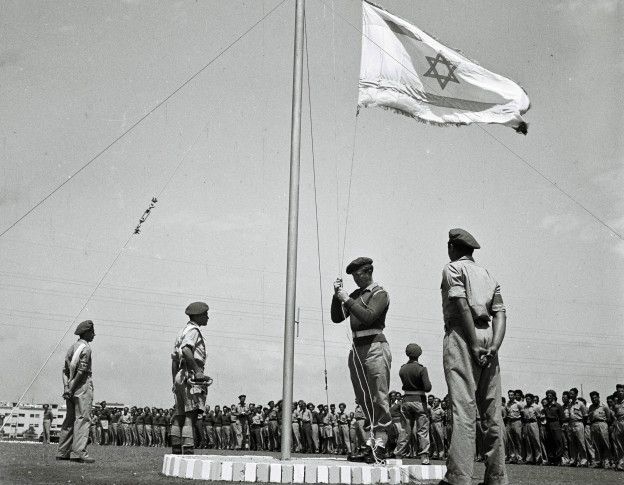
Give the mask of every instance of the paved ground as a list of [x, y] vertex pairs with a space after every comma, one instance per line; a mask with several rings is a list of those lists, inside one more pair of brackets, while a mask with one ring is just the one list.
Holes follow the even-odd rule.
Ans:
[[[195, 483], [187, 480], [160, 476], [165, 448], [127, 447], [108, 447], [94, 446], [90, 447], [90, 453], [98, 462], [90, 465], [55, 460], [56, 445], [10, 443], [2, 442], [0, 446], [0, 484], [104, 484], [111, 485], [176, 484]], [[510, 465], [508, 469], [511, 485], [607, 485], [624, 484], [624, 472], [617, 472], [610, 470], [578, 469], [555, 467], [542, 467]], [[478, 478], [483, 472], [483, 464], [476, 464], [474, 485], [478, 483]], [[413, 460], [406, 460], [406, 463], [419, 463]], [[223, 484], [228, 482], [217, 482]]]

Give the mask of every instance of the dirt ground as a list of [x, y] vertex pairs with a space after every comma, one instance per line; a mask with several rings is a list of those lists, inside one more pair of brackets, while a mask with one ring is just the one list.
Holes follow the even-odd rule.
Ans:
[[[90, 446], [89, 453], [97, 462], [93, 464], [83, 464], [55, 460], [56, 445], [29, 444], [1, 442], [0, 447], [0, 484], [105, 484], [109, 485], [152, 484], [172, 484], [195, 483], [184, 479], [165, 477], [160, 474], [164, 455], [168, 449], [161, 448]], [[624, 484], [624, 472], [606, 470], [508, 465], [508, 472], [511, 485], [578, 485], [599, 485]], [[484, 469], [482, 464], [476, 464], [474, 484], [478, 483]], [[418, 463], [413, 460], [405, 460], [405, 463]], [[215, 454], [219, 451], [205, 451]], [[223, 484], [228, 482], [217, 482]]]

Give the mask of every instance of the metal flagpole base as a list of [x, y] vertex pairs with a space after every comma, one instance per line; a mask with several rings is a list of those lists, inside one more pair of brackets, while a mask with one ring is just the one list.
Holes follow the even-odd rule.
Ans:
[[249, 455], [168, 455], [164, 457], [162, 472], [165, 476], [170, 476], [190, 479], [216, 481], [241, 482], [278, 483], [367, 485], [388, 484], [392, 485], [436, 482], [442, 479], [446, 472], [446, 465], [404, 465], [401, 460], [388, 460], [386, 465], [372, 465], [348, 462], [346, 458], [338, 457], [293, 457], [288, 460], [280, 460], [271, 456]]

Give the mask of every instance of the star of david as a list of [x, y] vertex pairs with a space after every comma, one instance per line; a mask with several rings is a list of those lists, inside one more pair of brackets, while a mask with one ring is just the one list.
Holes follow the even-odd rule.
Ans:
[[[459, 81], [455, 75], [454, 72], [457, 67], [447, 59], [439, 52], [436, 57], [425, 56], [430, 66], [430, 67], [423, 76], [428, 77], [435, 78], [438, 82], [441, 88], [443, 90], [450, 81], [459, 83]], [[448, 73], [445, 75], [441, 75], [437, 70], [437, 64], [442, 64], [446, 66]]]

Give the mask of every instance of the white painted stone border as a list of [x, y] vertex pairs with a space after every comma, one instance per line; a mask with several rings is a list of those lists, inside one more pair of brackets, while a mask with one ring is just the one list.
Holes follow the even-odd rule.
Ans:
[[[270, 456], [247, 455], [232, 456], [220, 455], [178, 455], [166, 454], [163, 460], [162, 475], [199, 480], [257, 483], [277, 483], [359, 485], [371, 485], [384, 484], [395, 485], [421, 483], [432, 481], [438, 481], [443, 478], [446, 472], [446, 465], [412, 465], [392, 464], [385, 466], [350, 463], [343, 459], [325, 458], [295, 458], [292, 462], [284, 463]], [[333, 461], [335, 465], [329, 464]]]

